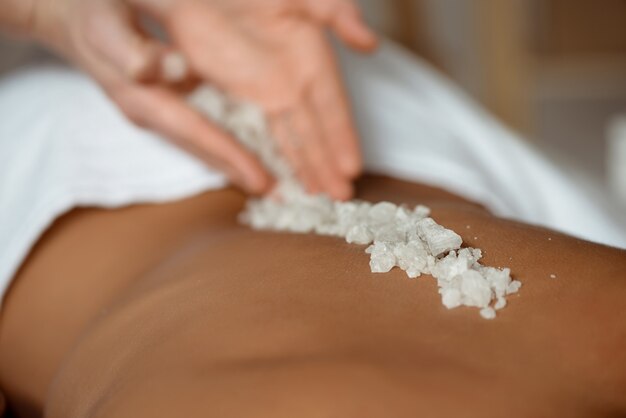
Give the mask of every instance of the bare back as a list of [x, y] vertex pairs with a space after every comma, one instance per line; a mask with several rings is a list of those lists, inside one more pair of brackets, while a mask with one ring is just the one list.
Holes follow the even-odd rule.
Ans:
[[113, 211], [86, 209], [74, 211], [57, 222], [40, 242], [19, 273], [3, 307], [0, 335], [0, 381], [13, 407], [25, 416], [71, 417], [200, 416], [316, 417], [320, 416], [461, 417], [619, 416], [626, 413], [626, 309], [622, 306], [626, 291], [626, 252], [574, 239], [551, 231], [496, 218], [481, 207], [437, 189], [370, 176], [359, 183], [359, 198], [429, 205], [437, 221], [461, 234], [466, 244], [483, 248], [486, 264], [508, 268], [525, 286], [494, 321], [485, 321], [470, 309], [447, 310], [441, 305], [434, 280], [428, 276], [410, 281], [402, 271], [372, 275], [364, 249], [330, 237], [254, 232], [238, 225], [236, 219], [244, 197], [232, 189], [210, 193], [173, 204], [135, 207]]

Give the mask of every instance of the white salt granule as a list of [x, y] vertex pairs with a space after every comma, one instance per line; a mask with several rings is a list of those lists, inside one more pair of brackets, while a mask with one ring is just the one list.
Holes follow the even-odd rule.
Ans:
[[488, 281], [476, 270], [468, 270], [460, 275], [461, 283], [460, 281], [461, 292], [463, 296], [463, 304], [467, 306], [486, 307], [491, 303], [492, 297], [492, 290]]
[[427, 207], [423, 205], [418, 205], [414, 208], [413, 212], [416, 217], [420, 219], [426, 218], [426, 217], [430, 216], [431, 210]]
[[550, 278], [555, 279], [556, 279], [557, 276], [555, 274], [551, 274], [550, 277]]
[[488, 319], [494, 319], [496, 316], [496, 311], [492, 308], [488, 307], [480, 310], [480, 314], [483, 318]]
[[416, 223], [418, 235], [427, 245], [432, 255], [436, 257], [444, 253], [460, 248], [462, 241], [461, 237], [453, 231], [449, 230], [438, 224], [431, 218], [425, 218]]
[[410, 241], [406, 243], [398, 243], [393, 249], [393, 253], [396, 258], [398, 267], [406, 272], [409, 278], [415, 278], [420, 276], [427, 268], [429, 255], [422, 242], [418, 241]]
[[269, 131], [263, 114], [257, 107], [247, 104], [235, 103], [213, 88], [203, 85], [190, 96], [190, 102], [204, 114], [230, 131], [248, 148], [258, 156], [260, 160], [277, 179], [277, 185], [272, 195], [261, 199], [249, 199], [239, 220], [254, 229], [310, 233], [342, 237], [350, 244], [369, 245], [365, 251], [370, 257], [370, 270], [375, 273], [385, 273], [397, 267], [406, 272], [411, 279], [430, 273], [437, 281], [443, 305], [449, 309], [463, 306], [480, 307], [480, 315], [486, 319], [495, 319], [496, 311], [506, 307], [506, 295], [518, 292], [522, 282], [511, 279], [510, 269], [499, 269], [481, 265], [482, 251], [475, 248], [462, 248], [462, 239], [457, 233], [440, 225], [431, 217], [429, 208], [419, 205], [412, 209], [387, 202], [373, 204], [363, 201], [335, 202], [323, 195], [312, 196], [307, 193], [278, 151]]
[[440, 292], [442, 296], [442, 303], [446, 308], [451, 309], [458, 307], [462, 305], [462, 294], [460, 290], [456, 288], [441, 288]]
[[499, 310], [505, 307], [507, 303], [505, 298], [503, 297], [498, 297], [498, 298], [495, 304], [494, 303], [494, 308], [495, 310]]
[[370, 209], [368, 214], [368, 218], [371, 222], [378, 223], [388, 223], [394, 219], [398, 208], [395, 204], [388, 202], [381, 202], [373, 205]]
[[179, 82], [183, 80], [188, 76], [189, 68], [185, 58], [183, 55], [177, 52], [168, 52], [162, 59], [161, 63], [163, 75], [165, 80], [169, 82]]
[[363, 245], [369, 244], [373, 241], [374, 237], [373, 233], [367, 226], [363, 225], [354, 225], [348, 232], [346, 236], [346, 242]]

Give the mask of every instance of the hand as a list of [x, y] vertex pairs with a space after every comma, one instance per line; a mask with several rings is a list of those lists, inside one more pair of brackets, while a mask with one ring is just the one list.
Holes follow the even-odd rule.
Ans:
[[[271, 183], [269, 176], [257, 160], [232, 138], [192, 109], [162, 70], [162, 64], [172, 51], [181, 51], [194, 74], [238, 98], [252, 101], [262, 106], [269, 118], [276, 141], [295, 171], [311, 192], [325, 192], [338, 199], [346, 199], [352, 195], [351, 180], [360, 172], [361, 164], [357, 140], [346, 99], [325, 32], [325, 27], [331, 27], [338, 36], [353, 47], [365, 50], [375, 47], [376, 39], [361, 21], [356, 5], [347, 0], [38, 0], [33, 19], [34, 31], [39, 37], [86, 69], [133, 122], [162, 134], [224, 172], [235, 182], [249, 191], [258, 193], [267, 191]], [[144, 32], [137, 22], [142, 13], [149, 14], [161, 24], [169, 36], [172, 45], [165, 45]]]

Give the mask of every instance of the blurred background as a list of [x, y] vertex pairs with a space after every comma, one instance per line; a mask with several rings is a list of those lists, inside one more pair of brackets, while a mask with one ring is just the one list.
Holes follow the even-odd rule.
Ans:
[[[499, 118], [538, 147], [599, 199], [603, 199], [626, 220], [626, 0], [360, 0], [368, 21], [379, 31], [415, 52], [446, 74]], [[0, 38], [0, 71], [13, 68], [33, 51], [27, 51], [14, 41]]]
[[539, 148], [597, 197], [622, 202], [618, 209], [626, 220], [626, 0], [390, 0], [360, 0], [368, 21], [380, 31], [414, 51], [446, 74], [499, 118]]

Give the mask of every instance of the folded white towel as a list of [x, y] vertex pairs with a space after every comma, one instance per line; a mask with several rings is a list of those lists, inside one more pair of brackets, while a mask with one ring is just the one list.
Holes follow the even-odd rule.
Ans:
[[[117, 207], [137, 203], [170, 201], [226, 185], [225, 177], [158, 137], [131, 125], [95, 85], [82, 73], [60, 66], [40, 67], [6, 77], [0, 84], [0, 282], [0, 297], [7, 288], [13, 275], [39, 237], [58, 216], [76, 206]], [[616, 223], [572, 183], [525, 143], [508, 131], [423, 63], [390, 44], [384, 44], [375, 57], [362, 57], [340, 50], [341, 62], [354, 104], [368, 171], [438, 186], [485, 205], [499, 215], [547, 226], [598, 242], [626, 247], [626, 236]]]

